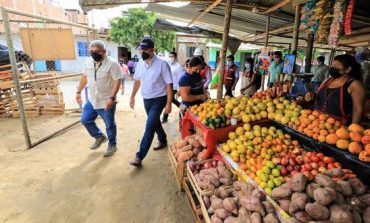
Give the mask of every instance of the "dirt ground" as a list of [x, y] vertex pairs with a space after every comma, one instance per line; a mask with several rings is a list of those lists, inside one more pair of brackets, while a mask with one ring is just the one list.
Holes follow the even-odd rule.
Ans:
[[[89, 151], [88, 146], [94, 141], [89, 136], [83, 126], [79, 124], [65, 132], [45, 142], [30, 150], [25, 149], [23, 136], [18, 119], [0, 119], [0, 222], [33, 223], [57, 223], [61, 222], [80, 223], [88, 222], [95, 223], [117, 222], [122, 223], [190, 223], [194, 222], [190, 207], [184, 194], [177, 192], [175, 179], [167, 155], [167, 150], [155, 151], [151, 150], [146, 158], [142, 170], [131, 167], [128, 163], [135, 155], [142, 135], [146, 118], [142, 105], [142, 101], [138, 95], [136, 111], [131, 111], [128, 107], [128, 95], [121, 96], [116, 117], [118, 129], [118, 150], [115, 155], [109, 158], [102, 158], [103, 152], [106, 148], [106, 144], [96, 151]], [[171, 116], [170, 123], [164, 125], [170, 142], [176, 140], [179, 136], [176, 128], [177, 124], [175, 111]], [[99, 126], [104, 127], [101, 120], [98, 120]]]

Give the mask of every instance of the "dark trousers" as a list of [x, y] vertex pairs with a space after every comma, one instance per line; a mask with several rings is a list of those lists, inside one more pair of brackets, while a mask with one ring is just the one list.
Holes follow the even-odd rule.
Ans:
[[102, 118], [105, 124], [106, 128], [106, 132], [109, 140], [109, 144], [112, 145], [116, 145], [116, 141], [117, 129], [115, 121], [115, 115], [116, 105], [112, 105], [114, 106], [110, 109], [108, 110], [102, 109], [94, 109], [92, 105], [89, 101], [87, 101], [83, 108], [83, 110], [81, 118], [81, 122], [85, 127], [91, 136], [95, 138], [96, 139], [102, 136], [103, 134], [99, 128], [97, 126], [95, 121], [98, 115]]
[[158, 141], [163, 143], [167, 143], [167, 137], [165, 132], [160, 121], [160, 116], [166, 104], [167, 96], [155, 98], [149, 99], [144, 99], [144, 105], [147, 116], [145, 131], [143, 137], [141, 141], [139, 150], [136, 155], [139, 159], [144, 159], [148, 152], [152, 143], [155, 132], [157, 135]]
[[[180, 107], [180, 103], [175, 97], [176, 93], [177, 95], [177, 90], [173, 90], [173, 96], [174, 94], [172, 101], [173, 104], [179, 108]], [[166, 120], [168, 119], [169, 114], [168, 114], [164, 112], [163, 115], [163, 119]]]
[[225, 91], [225, 96], [228, 96], [233, 97], [232, 88], [232, 86], [225, 86], [226, 92]]

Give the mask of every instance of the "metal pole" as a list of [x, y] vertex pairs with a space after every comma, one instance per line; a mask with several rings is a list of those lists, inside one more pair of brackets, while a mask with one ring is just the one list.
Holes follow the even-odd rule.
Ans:
[[225, 11], [224, 24], [224, 28], [222, 40], [222, 47], [220, 52], [220, 56], [219, 67], [220, 65], [219, 73], [220, 77], [218, 83], [217, 96], [218, 100], [223, 98], [223, 90], [225, 66], [226, 55], [227, 51], [229, 36], [230, 24], [233, 1], [234, 0], [227, 0], [227, 3]]
[[21, 89], [18, 74], [17, 65], [13, 43], [11, 36], [11, 32], [8, 14], [7, 10], [3, 7], [1, 7], [2, 17], [3, 17], [4, 29], [7, 42], [7, 44], [9, 52], [9, 56], [12, 69], [12, 75], [15, 87], [17, 101], [19, 110], [20, 118], [22, 125], [24, 135], [27, 148], [31, 148], [32, 146], [28, 129], [27, 123], [23, 101], [21, 93]]
[[298, 45], [299, 29], [300, 22], [300, 18], [301, 4], [300, 6], [299, 4], [295, 6], [295, 17], [293, 31], [292, 52], [293, 51], [297, 52]]

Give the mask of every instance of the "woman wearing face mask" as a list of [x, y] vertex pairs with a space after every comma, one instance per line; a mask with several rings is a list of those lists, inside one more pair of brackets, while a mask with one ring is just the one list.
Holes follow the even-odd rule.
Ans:
[[255, 93], [259, 88], [261, 84], [261, 75], [258, 75], [254, 72], [253, 67], [254, 69], [254, 59], [250, 57], [246, 59], [246, 60], [243, 73], [241, 79], [241, 88], [240, 93], [247, 96], [251, 96], [255, 94]]
[[203, 66], [203, 61], [198, 57], [194, 57], [189, 61], [189, 65], [186, 72], [180, 77], [179, 82], [179, 88], [180, 96], [182, 99], [182, 105], [187, 108], [191, 106], [200, 104], [204, 102], [204, 101], [208, 99], [208, 95], [204, 91], [202, 79], [200, 75], [200, 71], [202, 70]]
[[361, 65], [358, 64], [353, 56], [347, 54], [343, 54], [335, 57], [332, 63], [332, 66], [329, 71], [330, 77], [322, 83], [316, 92], [316, 94], [311, 93], [307, 93], [305, 98], [307, 102], [315, 98], [315, 109], [336, 117], [342, 120], [343, 124], [359, 123], [361, 120], [365, 99], [365, 89], [362, 83]]

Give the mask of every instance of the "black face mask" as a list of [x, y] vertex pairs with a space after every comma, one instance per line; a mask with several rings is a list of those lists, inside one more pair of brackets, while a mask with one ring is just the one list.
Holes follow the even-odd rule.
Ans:
[[338, 69], [337, 69], [333, 67], [332, 66], [329, 70], [329, 75], [333, 78], [339, 78], [341, 75]]
[[199, 75], [201, 74], [197, 72], [193, 72], [192, 75]]
[[92, 52], [91, 54], [91, 58], [92, 57], [94, 61], [98, 62], [102, 60], [103, 56], [100, 54], [96, 52]]
[[150, 58], [150, 54], [146, 52], [142, 52], [142, 58], [144, 61]]

